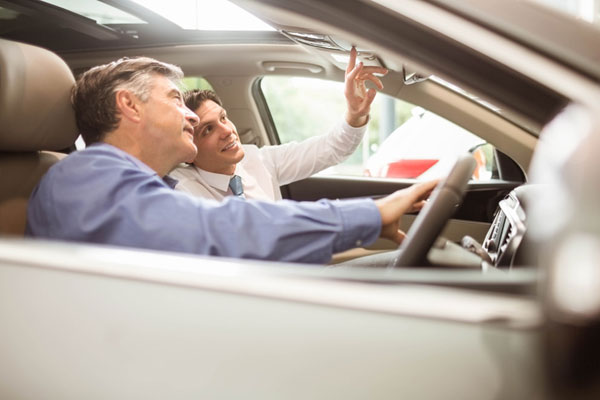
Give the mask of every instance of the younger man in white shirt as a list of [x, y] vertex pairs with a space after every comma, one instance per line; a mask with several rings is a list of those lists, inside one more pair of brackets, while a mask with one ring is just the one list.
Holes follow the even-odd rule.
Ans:
[[221, 200], [226, 196], [235, 194], [235, 189], [230, 188], [230, 182], [235, 175], [241, 177], [244, 198], [264, 200], [281, 200], [281, 193], [279, 187], [308, 177], [319, 171], [343, 161], [353, 153], [360, 143], [365, 132], [371, 104], [375, 96], [375, 89], [366, 90], [365, 81], [370, 79], [380, 90], [384, 87], [374, 73], [385, 74], [388, 70], [378, 67], [364, 67], [361, 63], [355, 65], [356, 51], [353, 47], [345, 79], [345, 94], [347, 105], [346, 117], [326, 135], [312, 137], [299, 143], [295, 142], [277, 146], [266, 146], [259, 148], [254, 145], [242, 145], [235, 126], [227, 117], [226, 111], [217, 95], [211, 91], [194, 90], [185, 94], [186, 105], [198, 115], [200, 122], [195, 128], [194, 139], [198, 152], [192, 164], [180, 166], [169, 174], [179, 181], [175, 189], [201, 197]]

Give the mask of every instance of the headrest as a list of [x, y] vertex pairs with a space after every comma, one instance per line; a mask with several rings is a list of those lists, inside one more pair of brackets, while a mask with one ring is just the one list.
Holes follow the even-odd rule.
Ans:
[[8, 152], [66, 149], [74, 143], [78, 135], [73, 111], [70, 101], [70, 95], [74, 82], [74, 77], [66, 63], [54, 53], [38, 47], [6, 40], [0, 38], [0, 152]]

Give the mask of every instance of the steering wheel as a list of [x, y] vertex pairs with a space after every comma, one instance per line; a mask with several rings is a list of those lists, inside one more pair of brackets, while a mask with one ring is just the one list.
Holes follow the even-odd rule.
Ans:
[[449, 219], [461, 203], [469, 181], [476, 166], [476, 162], [473, 156], [468, 154], [459, 157], [447, 177], [439, 183], [433, 191], [427, 203], [419, 213], [407, 233], [405, 238], [398, 249], [398, 256], [387, 267], [391, 268], [424, 265], [426, 256], [429, 250]]

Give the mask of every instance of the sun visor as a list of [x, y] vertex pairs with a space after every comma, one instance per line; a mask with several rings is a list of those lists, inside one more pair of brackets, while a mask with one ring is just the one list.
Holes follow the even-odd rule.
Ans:
[[[285, 30], [280, 31], [294, 41], [301, 44], [316, 48], [325, 52], [329, 53], [331, 62], [339, 68], [345, 69], [348, 63], [350, 51], [354, 44], [330, 35], [308, 32]], [[385, 67], [379, 58], [372, 52], [359, 46], [355, 46], [358, 52], [357, 57], [359, 61], [362, 61], [364, 65]]]

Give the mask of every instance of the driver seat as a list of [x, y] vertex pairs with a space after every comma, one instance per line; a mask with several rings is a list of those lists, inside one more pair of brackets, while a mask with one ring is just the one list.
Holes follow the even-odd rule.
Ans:
[[66, 63], [54, 53], [41, 48], [0, 38], [0, 235], [24, 235], [27, 205], [30, 194], [41, 178], [50, 167], [67, 154], [56, 152], [72, 147], [78, 135], [74, 112], [71, 106], [70, 93], [75, 81], [72, 73]]

